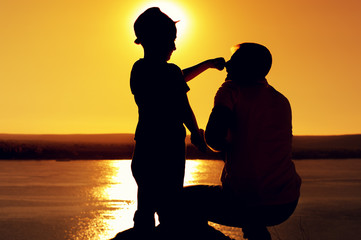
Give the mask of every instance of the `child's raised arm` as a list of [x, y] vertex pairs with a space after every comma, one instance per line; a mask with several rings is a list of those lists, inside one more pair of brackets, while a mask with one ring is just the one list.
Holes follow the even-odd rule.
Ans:
[[210, 59], [200, 63], [194, 66], [187, 68], [183, 70], [183, 74], [186, 82], [190, 81], [201, 73], [210, 68], [214, 68], [219, 70], [223, 70], [225, 66], [225, 59], [223, 58], [216, 58], [214, 59]]

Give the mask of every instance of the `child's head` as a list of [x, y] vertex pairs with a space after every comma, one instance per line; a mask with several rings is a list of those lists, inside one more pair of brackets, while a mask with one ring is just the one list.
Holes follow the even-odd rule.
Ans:
[[236, 46], [236, 50], [233, 54], [230, 60], [226, 63], [226, 67], [228, 74], [226, 79], [240, 81], [245, 81], [252, 84], [252, 81], [257, 81], [265, 78], [269, 71], [271, 67], [272, 63], [272, 56], [269, 50], [265, 46], [255, 43], [243, 43]]
[[170, 56], [175, 49], [175, 45], [174, 42], [176, 38], [177, 33], [176, 24], [171, 18], [162, 12], [157, 7], [153, 7], [148, 9], [140, 15], [137, 19], [134, 24], [134, 28], [135, 34], [137, 38], [135, 41], [136, 44], [141, 44], [145, 51], [153, 55], [158, 55], [162, 57], [166, 57], [169, 61]]

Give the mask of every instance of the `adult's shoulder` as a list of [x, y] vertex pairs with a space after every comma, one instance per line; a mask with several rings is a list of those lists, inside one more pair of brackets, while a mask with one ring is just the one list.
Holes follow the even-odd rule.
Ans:
[[237, 83], [234, 81], [230, 80], [226, 80], [226, 81], [222, 83], [221, 87], [237, 88], [235, 87], [237, 87]]
[[233, 109], [234, 104], [237, 102], [237, 95], [238, 95], [237, 91], [238, 86], [233, 81], [229, 80], [227, 80], [221, 85], [216, 94], [214, 100], [214, 105], [217, 106], [224, 106], [230, 108], [228, 109]]
[[268, 85], [268, 87], [273, 93], [273, 94], [286, 101], [288, 101], [287, 97], [282, 93], [273, 87], [274, 86]]
[[276, 89], [270, 85], [268, 85], [268, 87], [272, 93], [273, 98], [276, 98], [279, 103], [283, 103], [284, 106], [289, 108], [290, 107], [290, 103], [288, 99], [284, 94], [280, 92]]
[[227, 81], [223, 82], [221, 86], [219, 87], [218, 92], [230, 92], [228, 93], [236, 91], [239, 86], [238, 85], [238, 84], [233, 81], [229, 80], [225, 80]]

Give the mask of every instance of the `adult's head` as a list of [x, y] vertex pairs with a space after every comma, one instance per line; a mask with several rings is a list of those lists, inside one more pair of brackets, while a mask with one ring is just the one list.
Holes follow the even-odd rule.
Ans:
[[234, 47], [236, 50], [231, 57], [231, 58], [226, 64], [227, 74], [227, 80], [231, 80], [238, 81], [248, 84], [256, 83], [259, 81], [264, 79], [268, 73], [271, 67], [272, 63], [272, 56], [269, 50], [265, 46], [255, 43], [243, 43]]
[[176, 49], [174, 41], [175, 41], [177, 34], [176, 23], [169, 16], [164, 13], [157, 7], [152, 7], [143, 12], [136, 20], [134, 24], [134, 28], [135, 34], [137, 38], [135, 41], [136, 44], [141, 44], [144, 48], [144, 49], [152, 54], [166, 55], [170, 58], [171, 53]]

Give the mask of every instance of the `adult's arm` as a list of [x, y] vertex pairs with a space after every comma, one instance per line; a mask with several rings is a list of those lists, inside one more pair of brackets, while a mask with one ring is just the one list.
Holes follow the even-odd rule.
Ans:
[[211, 114], [208, 121], [205, 133], [205, 137], [207, 145], [214, 151], [224, 151], [229, 143], [227, 138], [229, 130], [231, 126], [232, 120], [232, 111], [228, 108], [224, 106], [215, 106], [212, 110]]

